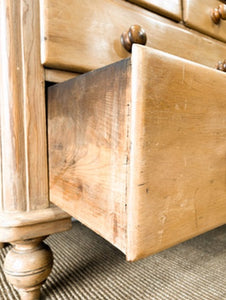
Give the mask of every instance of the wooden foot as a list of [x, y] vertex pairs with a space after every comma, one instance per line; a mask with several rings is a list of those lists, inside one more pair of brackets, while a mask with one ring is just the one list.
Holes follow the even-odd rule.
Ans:
[[40, 299], [40, 289], [43, 284], [50, 273], [52, 268], [53, 260], [51, 249], [44, 243], [42, 241], [44, 238], [39, 238], [22, 241], [20, 241], [13, 243], [13, 247], [8, 253], [5, 260], [4, 267], [4, 271], [8, 281], [17, 289], [20, 295], [21, 299], [26, 300], [36, 300]]

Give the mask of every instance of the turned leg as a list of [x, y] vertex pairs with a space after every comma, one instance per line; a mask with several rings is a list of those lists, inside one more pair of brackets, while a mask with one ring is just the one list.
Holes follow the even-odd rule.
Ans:
[[8, 253], [5, 260], [4, 267], [4, 271], [8, 281], [10, 282], [19, 293], [22, 300], [35, 300], [40, 299], [40, 289], [43, 284], [50, 273], [52, 268], [53, 262], [53, 258], [51, 250], [46, 244], [41, 241], [45, 238], [43, 236], [42, 238], [30, 239], [31, 240], [20, 241], [13, 243], [13, 247]]

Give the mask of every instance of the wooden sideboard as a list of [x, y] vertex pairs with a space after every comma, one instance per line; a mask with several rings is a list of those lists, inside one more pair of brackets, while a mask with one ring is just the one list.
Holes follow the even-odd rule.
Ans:
[[[82, 0], [2, 0], [0, 4], [0, 37], [1, 41], [0, 64], [1, 145], [0, 156], [0, 243], [9, 242], [15, 246], [7, 255], [5, 263], [5, 273], [8, 279], [19, 291], [22, 299], [38, 299], [41, 286], [51, 270], [52, 262], [51, 251], [42, 241], [46, 235], [69, 229], [71, 225], [70, 216], [75, 217], [108, 240], [126, 254], [128, 260], [135, 260], [157, 252], [225, 223], [226, 217], [225, 156], [226, 118], [225, 93], [226, 67], [224, 62], [226, 46], [226, 15], [224, 2], [212, 0], [204, 1], [177, 0], [171, 1], [145, 0]], [[121, 34], [134, 24], [142, 26], [147, 36], [146, 46], [133, 45], [132, 55], [121, 44]], [[45, 94], [45, 82], [60, 83], [52, 86]]]

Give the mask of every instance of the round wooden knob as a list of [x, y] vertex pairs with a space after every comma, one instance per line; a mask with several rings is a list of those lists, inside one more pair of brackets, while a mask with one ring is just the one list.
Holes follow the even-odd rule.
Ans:
[[123, 32], [121, 35], [121, 42], [124, 48], [129, 52], [131, 52], [132, 48], [132, 46], [134, 43], [138, 44], [145, 45], [147, 41], [147, 36], [145, 30], [139, 25], [132, 25], [127, 32]]
[[226, 19], [226, 5], [224, 4], [219, 5], [217, 8], [212, 9], [211, 17], [214, 23], [217, 24], [219, 23], [221, 19], [224, 20]]
[[221, 71], [226, 72], [226, 60], [222, 61], [219, 61], [216, 66], [217, 69]]

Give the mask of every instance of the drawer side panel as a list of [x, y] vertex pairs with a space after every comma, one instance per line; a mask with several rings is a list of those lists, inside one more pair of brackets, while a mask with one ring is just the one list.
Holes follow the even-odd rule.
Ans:
[[126, 176], [128, 160], [127, 129], [128, 109], [130, 94], [130, 81], [129, 76], [130, 60], [125, 60], [111, 66], [91, 72], [50, 88], [48, 95], [48, 122], [49, 156], [50, 196], [51, 201], [125, 252], [126, 215]]

